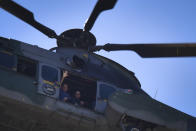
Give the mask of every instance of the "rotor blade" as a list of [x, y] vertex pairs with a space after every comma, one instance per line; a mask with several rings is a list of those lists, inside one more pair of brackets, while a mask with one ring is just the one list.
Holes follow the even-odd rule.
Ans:
[[113, 8], [117, 1], [118, 0], [98, 0], [98, 1], [95, 6], [89, 18], [85, 24], [84, 29], [84, 31], [90, 31], [92, 28], [95, 22], [95, 21], [100, 13], [103, 11], [108, 10]]
[[37, 29], [44, 34], [51, 38], [56, 38], [57, 36], [57, 34], [51, 29], [50, 29], [47, 27], [38, 22], [34, 19], [33, 13], [23, 7], [11, 0], [0, 0], [0, 7], [14, 15], [24, 21]]
[[103, 46], [97, 46], [91, 49], [93, 51], [98, 51], [102, 49], [108, 51], [129, 50], [130, 50], [134, 51], [140, 55], [140, 56], [145, 58], [162, 57], [181, 57], [196, 56], [196, 43], [172, 43], [170, 44], [107, 44]]

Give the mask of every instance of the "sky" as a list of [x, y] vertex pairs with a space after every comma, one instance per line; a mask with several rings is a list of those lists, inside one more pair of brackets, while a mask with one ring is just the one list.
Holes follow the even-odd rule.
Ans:
[[[97, 37], [97, 45], [102, 45], [108, 43], [117, 43], [121, 44], [138, 43], [149, 43], [194, 42], [196, 43], [196, 1], [194, 0], [119, 0], [113, 10], [106, 11], [101, 14], [95, 23], [93, 29], [90, 31]], [[196, 57], [182, 58], [142, 58], [134, 52], [128, 51], [117, 51], [113, 52], [99, 51], [97, 53], [113, 60], [119, 63], [128, 69], [134, 72], [136, 76], [139, 80], [142, 86], [142, 89], [148, 93], [151, 97], [155, 97], [155, 99], [186, 113], [196, 117], [196, 68]], [[85, 21], [89, 16], [97, 0], [14, 0], [18, 3], [33, 12], [36, 20], [54, 30], [59, 34], [66, 30], [74, 28], [83, 28]], [[49, 49], [56, 46], [56, 41], [47, 37], [32, 27], [10, 14], [0, 8], [0, 36], [3, 37], [15, 39], [47, 49]]]

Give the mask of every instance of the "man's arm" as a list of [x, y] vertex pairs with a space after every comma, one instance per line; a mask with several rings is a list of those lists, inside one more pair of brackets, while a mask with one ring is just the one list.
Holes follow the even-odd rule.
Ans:
[[68, 77], [68, 71], [63, 71], [63, 75], [60, 83], [60, 87], [61, 87], [63, 82], [66, 77]]

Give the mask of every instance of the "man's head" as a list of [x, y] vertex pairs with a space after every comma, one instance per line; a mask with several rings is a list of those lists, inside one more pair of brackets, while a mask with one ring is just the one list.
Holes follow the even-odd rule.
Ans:
[[79, 99], [80, 97], [80, 91], [76, 91], [75, 93], [75, 97]]
[[64, 83], [62, 87], [63, 91], [66, 92], [68, 91], [68, 84]]

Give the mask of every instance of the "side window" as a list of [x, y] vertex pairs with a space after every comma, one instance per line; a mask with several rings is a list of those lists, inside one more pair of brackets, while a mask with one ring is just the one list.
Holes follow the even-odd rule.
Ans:
[[108, 99], [109, 96], [114, 92], [115, 92], [115, 89], [114, 88], [109, 86], [110, 85], [101, 84], [99, 89], [99, 93], [101, 94], [99, 94], [101, 99]]
[[17, 72], [18, 72], [31, 77], [36, 77], [36, 69], [37, 65], [35, 61], [28, 58], [23, 57], [19, 57], [18, 55], [17, 64]]
[[16, 56], [9, 52], [5, 51], [0, 51], [0, 66], [3, 67], [8, 68], [14, 70], [16, 70]]
[[57, 67], [53, 67], [49, 65], [46, 65], [42, 63], [39, 63], [39, 71], [38, 82], [39, 80], [38, 89], [38, 93], [51, 97], [57, 99], [59, 96], [59, 90], [60, 90], [59, 86], [58, 82], [59, 84], [59, 72], [60, 72], [58, 68]]
[[54, 68], [44, 65], [42, 67], [42, 73], [41, 74], [43, 79], [51, 82], [54, 82], [58, 81], [58, 70], [57, 70]]
[[111, 84], [99, 81], [97, 81], [97, 88], [98, 86], [97, 91], [98, 93], [96, 98], [96, 102], [95, 111], [102, 113], [104, 113], [107, 106], [108, 99], [116, 90], [117, 89], [116, 86]]

